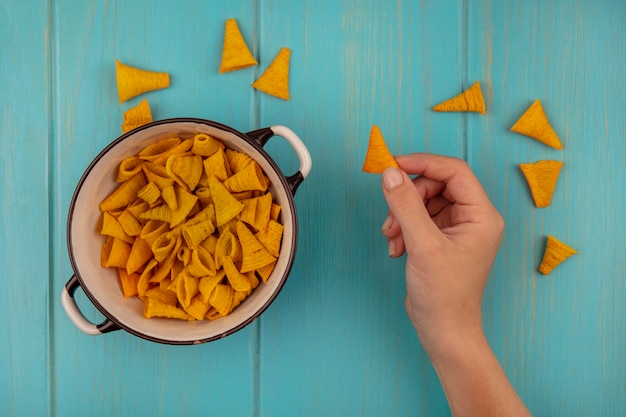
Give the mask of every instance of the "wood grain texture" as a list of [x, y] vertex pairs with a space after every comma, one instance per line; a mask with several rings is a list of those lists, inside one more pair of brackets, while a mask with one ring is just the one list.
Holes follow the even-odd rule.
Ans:
[[[378, 124], [393, 154], [424, 151], [466, 158], [508, 224], [506, 236], [485, 293], [484, 318], [488, 338], [512, 382], [536, 416], [626, 415], [626, 259], [623, 248], [626, 201], [622, 181], [626, 176], [626, 87], [623, 74], [626, 63], [626, 4], [621, 0], [563, 0], [504, 2], [493, 0], [299, 1], [276, 0], [157, 2], [81, 2], [51, 0], [0, 4], [1, 162], [0, 262], [5, 266], [0, 303], [6, 313], [0, 323], [0, 416], [218, 415], [255, 416], [359, 415], [363, 416], [450, 415], [442, 389], [404, 311], [404, 262], [389, 259], [379, 230], [388, 212], [380, 189], [380, 177], [360, 172], [372, 123]], [[198, 346], [177, 347], [150, 343], [122, 331], [96, 337], [84, 336], [66, 317], [60, 302], [61, 289], [72, 274], [66, 248], [66, 216], [74, 188], [91, 159], [121, 133], [122, 113], [146, 97], [156, 119], [183, 116], [210, 118], [243, 131], [284, 124], [300, 136], [311, 152], [314, 168], [295, 194], [300, 232], [296, 259], [289, 280], [274, 304], [254, 324], [221, 341]], [[114, 59], [134, 66], [171, 73], [173, 86], [119, 104], [115, 84]], [[517, 164], [555, 158], [565, 163], [550, 208], [536, 209]], [[565, 148], [559, 152], [508, 130], [535, 98], [540, 98]], [[218, 74], [225, 20], [234, 17], [260, 66], [222, 75]], [[283, 46], [291, 49], [291, 101], [277, 100], [250, 87]], [[487, 115], [432, 113], [431, 107], [470, 86], [479, 80], [487, 103]], [[546, 277], [536, 272], [549, 233], [580, 251]], [[283, 140], [274, 137], [265, 147], [288, 176], [299, 168], [295, 153]], [[76, 299], [88, 318], [97, 322], [104, 318], [79, 290]]]
[[[154, 4], [150, 2], [75, 2], [55, 1], [56, 56], [54, 158], [54, 195], [57, 214], [54, 220], [55, 264], [53, 291], [55, 307], [54, 346], [54, 414], [61, 416], [108, 415], [200, 415], [210, 412], [216, 415], [252, 415], [255, 374], [256, 328], [251, 326], [224, 340], [196, 347], [180, 347], [155, 344], [141, 340], [122, 331], [97, 337], [86, 337], [67, 319], [57, 299], [62, 287], [72, 274], [65, 246], [65, 226], [68, 207], [74, 189], [85, 168], [101, 149], [121, 134], [122, 113], [144, 97], [148, 99], [155, 119], [182, 116], [202, 117], [223, 122], [243, 130], [249, 127], [251, 72], [241, 72], [218, 77], [225, 18], [238, 17], [246, 37], [252, 38], [252, 10], [249, 3], [197, 2]], [[171, 73], [172, 86], [168, 89], [150, 93], [119, 105], [115, 77], [115, 59], [137, 67]], [[98, 322], [103, 318], [80, 292], [79, 303], [93, 321]]]
[[33, 1], [28, 4], [20, 2], [3, 2], [0, 6], [0, 78], [3, 87], [0, 96], [0, 176], [2, 183], [2, 195], [0, 203], [0, 264], [2, 268], [0, 303], [3, 312], [0, 321], [0, 373], [3, 387], [0, 391], [0, 415], [37, 416], [46, 415], [49, 409], [49, 357], [48, 352], [49, 202], [48, 192], [49, 102], [48, 67], [49, 58], [47, 21], [48, 11], [46, 1]]
[[[429, 111], [435, 96], [443, 98], [460, 85], [459, 21], [462, 10], [461, 2], [446, 2], [439, 7], [411, 2], [384, 3], [367, 1], [321, 2], [311, 3], [264, 1], [260, 12], [262, 21], [261, 59], [281, 46], [293, 47], [291, 72], [292, 98], [288, 104], [263, 95], [260, 99], [261, 124], [285, 123], [302, 136], [316, 164], [296, 196], [300, 226], [300, 240], [295, 267], [281, 296], [261, 319], [261, 410], [263, 415], [286, 416], [297, 410], [297, 415], [444, 415], [449, 412], [438, 382], [404, 312], [403, 262], [388, 258], [385, 239], [379, 234], [387, 209], [381, 192], [380, 176], [361, 173], [371, 125], [378, 124], [393, 154], [427, 150], [457, 156], [463, 155], [461, 120], [453, 122]], [[272, 154], [288, 168], [294, 153], [277, 145]]]
[[[626, 16], [626, 3], [619, 1], [590, 2], [580, 1], [525, 2], [505, 5], [497, 1], [470, 2], [468, 82], [479, 78], [485, 84], [489, 111], [484, 119], [469, 118], [468, 127], [469, 161], [508, 223], [506, 237], [486, 293], [485, 318], [491, 341], [512, 381], [535, 414], [555, 416], [622, 415], [626, 412], [626, 366], [623, 346], [626, 309], [624, 304], [626, 261], [621, 247], [626, 228], [623, 216], [626, 203], [619, 181], [626, 176], [625, 159], [624, 116], [626, 84], [623, 79], [622, 63], [626, 60], [624, 20]], [[518, 164], [556, 158], [564, 163], [551, 207], [536, 209]], [[552, 149], [529, 138], [510, 132], [510, 127], [535, 99], [541, 99], [550, 121], [564, 144], [562, 152]], [[578, 249], [579, 253], [545, 276], [537, 272], [548, 233]]]

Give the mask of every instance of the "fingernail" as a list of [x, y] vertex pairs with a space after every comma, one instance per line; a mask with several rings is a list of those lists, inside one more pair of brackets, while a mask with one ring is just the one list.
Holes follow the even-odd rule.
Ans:
[[390, 240], [388, 244], [388, 254], [390, 257], [394, 257], [396, 253], [396, 244], [394, 240]]
[[388, 216], [384, 222], [381, 228], [382, 231], [390, 229], [392, 224], [392, 220], [391, 216]]
[[392, 190], [403, 182], [403, 178], [402, 174], [400, 170], [396, 168], [388, 168], [382, 173], [383, 181], [383, 185], [388, 192]]

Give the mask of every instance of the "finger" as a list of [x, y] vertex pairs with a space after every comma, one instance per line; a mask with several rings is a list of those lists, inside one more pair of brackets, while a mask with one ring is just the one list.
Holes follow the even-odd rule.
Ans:
[[412, 154], [394, 157], [399, 166], [409, 174], [419, 175], [445, 184], [445, 190], [450, 201], [457, 202], [461, 204], [483, 204], [489, 201], [488, 197], [478, 180], [466, 162], [457, 158], [421, 153]]
[[436, 196], [426, 201], [426, 208], [431, 218], [436, 216], [443, 210], [451, 205], [451, 202], [445, 198], [441, 196]]
[[388, 239], [388, 253], [390, 257], [395, 258], [399, 257], [403, 255], [405, 251], [405, 245], [404, 240], [402, 234], [401, 234], [393, 238]]
[[423, 201], [412, 181], [408, 177], [406, 173], [399, 169], [395, 168], [388, 168], [382, 173], [383, 185], [383, 191], [391, 212], [400, 225], [404, 241], [407, 248], [413, 247], [418, 249], [422, 246], [422, 242], [432, 239], [436, 239], [440, 237], [440, 232], [430, 218]]
[[388, 216], [384, 222], [381, 228], [381, 232], [384, 236], [388, 238], [392, 238], [397, 236], [401, 234], [401, 228], [399, 222], [395, 218], [391, 212], [390, 212]]
[[383, 224], [381, 229], [381, 233], [387, 238], [388, 248], [388, 252], [390, 257], [397, 257], [402, 256], [405, 250], [405, 246], [401, 228], [399, 223], [391, 212]]
[[443, 182], [422, 176], [419, 176], [415, 178], [414, 177], [413, 182], [415, 187], [424, 202], [440, 194], [445, 191], [446, 186]]

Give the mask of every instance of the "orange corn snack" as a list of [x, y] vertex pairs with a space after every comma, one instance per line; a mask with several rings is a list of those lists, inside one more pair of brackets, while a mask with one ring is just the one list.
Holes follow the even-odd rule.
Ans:
[[260, 77], [252, 85], [253, 87], [270, 95], [286, 100], [290, 100], [289, 83], [289, 69], [291, 50], [287, 48], [282, 47], [272, 62]]
[[135, 273], [128, 274], [125, 268], [118, 268], [118, 274], [123, 294], [125, 298], [128, 298], [137, 295], [137, 284], [139, 280], [140, 275]]
[[194, 155], [178, 154], [176, 155], [171, 155], [166, 162], [166, 173], [172, 178], [181, 186], [188, 190], [192, 190], [196, 188], [203, 172], [204, 172], [203, 163], [203, 158], [199, 155]]
[[540, 100], [537, 99], [516, 122], [511, 128], [510, 130], [516, 133], [530, 137], [539, 141], [546, 145], [559, 150], [563, 148], [561, 141], [548, 120]]
[[242, 261], [242, 250], [241, 243], [229, 229], [227, 229], [221, 233], [216, 243], [215, 248], [214, 257], [216, 268], [223, 268], [223, 258], [228, 257], [232, 260], [238, 262]]
[[268, 251], [272, 256], [278, 257], [282, 238], [283, 230], [283, 226], [279, 223], [271, 219], [265, 229], [259, 231], [254, 235], [259, 241]]
[[161, 302], [169, 305], [176, 306], [177, 304], [177, 298], [176, 294], [164, 288], [158, 286], [149, 289], [145, 292], [144, 296], [153, 298]]
[[125, 233], [129, 236], [133, 237], [137, 236], [141, 233], [142, 227], [141, 223], [137, 219], [132, 213], [130, 209], [128, 208], [122, 212], [117, 219]]
[[223, 150], [224, 146], [219, 140], [217, 140], [206, 134], [196, 134], [193, 139], [193, 145], [191, 150], [194, 154], [202, 156], [210, 156], [219, 150]]
[[225, 149], [225, 156], [229, 166], [231, 173], [230, 175], [235, 174], [246, 168], [250, 164], [254, 161], [246, 154], [229, 149]]
[[219, 180], [213, 176], [209, 178], [209, 186], [215, 207], [217, 223], [218, 227], [224, 224], [239, 214], [243, 208], [243, 205], [233, 197]]
[[240, 272], [244, 273], [261, 268], [276, 261], [276, 257], [272, 256], [252, 233], [243, 222], [239, 221], [237, 224], [237, 234], [241, 243], [243, 255], [242, 267], [241, 267]]
[[239, 271], [230, 257], [223, 257], [223, 268], [226, 274], [227, 279], [232, 288], [236, 291], [246, 292], [249, 293], [252, 289], [251, 284], [247, 276]]
[[231, 173], [230, 166], [226, 160], [226, 156], [223, 149], [218, 149], [216, 152], [204, 160], [203, 164], [207, 177], [215, 176], [218, 180], [223, 181], [232, 175]]
[[122, 126], [122, 132], [125, 133], [138, 127], [153, 121], [150, 107], [147, 100], [143, 99], [137, 106], [131, 108], [124, 112], [124, 120]]
[[138, 157], [145, 160], [152, 161], [162, 155], [171, 150], [175, 148], [182, 143], [181, 139], [177, 137], [171, 137], [173, 138], [164, 139], [147, 146], [138, 153]]
[[156, 220], [166, 222], [172, 222], [172, 210], [165, 204], [161, 204], [150, 209], [139, 215], [140, 219], [145, 220]]
[[223, 182], [224, 187], [231, 193], [235, 193], [254, 190], [265, 191], [269, 184], [267, 179], [263, 173], [260, 167], [256, 162], [252, 161], [250, 164]]
[[205, 315], [209, 309], [210, 305], [207, 300], [206, 303], [202, 298], [200, 294], [193, 297], [190, 304], [185, 309], [186, 312], [197, 320], [203, 320]]
[[116, 59], [116, 74], [119, 102], [122, 103], [138, 95], [154, 90], [166, 88], [170, 86], [170, 77], [168, 73], [143, 70], [126, 65]]
[[225, 276], [225, 272], [222, 268], [221, 270], [217, 271], [215, 276], [205, 276], [200, 279], [198, 285], [198, 289], [202, 298], [203, 302], [209, 302], [212, 293], [216, 286], [222, 282]]
[[128, 274], [132, 274], [138, 271], [146, 262], [153, 257], [153, 254], [150, 246], [144, 239], [138, 238], [133, 242], [126, 266], [126, 270]]
[[173, 185], [169, 185], [164, 187], [161, 191], [161, 196], [164, 201], [171, 210], [176, 210], [178, 207], [178, 203], [176, 199], [176, 195], [174, 186]]
[[110, 236], [103, 247], [101, 259], [104, 262], [102, 266], [109, 268], [113, 267], [118, 268], [126, 268], [131, 250], [131, 245], [119, 239]]
[[144, 201], [150, 204], [155, 203], [161, 196], [161, 192], [155, 183], [149, 182], [146, 186], [142, 187], [138, 192], [138, 197]]
[[277, 262], [273, 262], [263, 267], [259, 268], [255, 271], [261, 278], [264, 283], [267, 282]]
[[[196, 204], [198, 197], [187, 191], [181, 187], [175, 185], [175, 194], [177, 203], [177, 207], [174, 211], [173, 209], [170, 224], [171, 227], [174, 227], [184, 221], [187, 216], [191, 212], [193, 208]], [[165, 206], [168, 208], [167, 203]]]
[[215, 287], [209, 299], [209, 303], [218, 311], [221, 316], [225, 316], [231, 311], [232, 307], [232, 303], [234, 291], [229, 285], [218, 284]]
[[485, 104], [479, 82], [477, 80], [471, 87], [460, 94], [441, 103], [433, 107], [433, 110], [439, 112], [476, 112], [485, 115]]
[[102, 235], [111, 236], [131, 244], [133, 243], [134, 239], [125, 232], [122, 226], [119, 222], [118, 219], [108, 212], [103, 212], [103, 222], [102, 227], [100, 232]]
[[148, 318], [155, 317], [173, 318], [192, 321], [195, 320], [193, 316], [190, 315], [186, 312], [178, 307], [167, 304], [153, 297], [147, 297], [144, 306], [144, 317]]
[[200, 246], [192, 250], [192, 254], [190, 263], [188, 265], [188, 270], [190, 274], [198, 278], [201, 278], [205, 276], [216, 276], [216, 270], [214, 260], [210, 253], [205, 249]]
[[244, 208], [240, 214], [239, 219], [249, 224], [258, 231], [266, 229], [270, 220], [272, 200], [272, 196], [269, 192], [263, 196], [241, 200], [241, 202], [244, 206]]
[[521, 169], [528, 182], [536, 207], [541, 208], [549, 206], [554, 192], [560, 171], [563, 165], [563, 162], [552, 160], [545, 160], [532, 163], [519, 164]]
[[141, 171], [143, 167], [143, 161], [138, 157], [131, 157], [121, 161], [116, 181], [121, 183], [129, 179]]
[[387, 167], [398, 167], [397, 163], [388, 149], [381, 132], [377, 125], [373, 125], [371, 129], [368, 148], [362, 170], [363, 172], [381, 174]]
[[267, 191], [269, 180], [256, 161], [244, 153], [228, 148], [219, 140], [201, 132], [190, 138], [167, 137], [147, 146], [134, 155], [122, 160], [117, 172], [118, 187], [101, 202], [101, 233], [105, 239], [101, 253], [102, 267], [117, 268], [122, 293], [126, 296], [137, 296], [144, 304], [144, 316], [149, 317], [166, 317], [189, 320], [217, 319], [228, 314], [242, 302], [262, 280], [267, 281], [277, 262], [283, 231], [280, 221], [281, 206], [274, 202], [272, 194]]
[[146, 181], [144, 177], [140, 172], [128, 180], [124, 182], [108, 197], [100, 203], [99, 208], [101, 212], [109, 211], [127, 206], [137, 200], [137, 192], [146, 185]]
[[572, 255], [578, 253], [577, 251], [552, 236], [548, 235], [545, 252], [541, 263], [538, 268], [538, 271], [547, 276], [557, 266]]
[[221, 63], [219, 72], [224, 73], [238, 70], [257, 65], [259, 65], [251, 53], [240, 31], [236, 19], [228, 19], [225, 24], [225, 31], [224, 40]]
[[175, 282], [176, 291], [179, 302], [183, 308], [187, 308], [190, 304], [193, 297], [199, 292], [198, 287], [198, 278], [194, 277], [190, 274], [184, 271], [179, 274]]

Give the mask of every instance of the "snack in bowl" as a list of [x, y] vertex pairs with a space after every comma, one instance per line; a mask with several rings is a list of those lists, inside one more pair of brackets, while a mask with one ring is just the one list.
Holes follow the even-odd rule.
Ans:
[[[273, 198], [268, 190], [269, 180], [255, 161], [241, 152], [229, 149], [218, 140], [204, 133], [199, 133], [190, 138], [166, 138], [152, 144], [121, 162], [116, 176], [121, 183], [100, 205], [103, 219], [101, 233], [107, 237], [102, 247], [101, 262], [103, 267], [117, 268], [121, 289], [126, 296], [137, 296], [144, 302], [144, 317], [163, 317], [190, 320], [215, 319], [227, 315], [256, 288], [260, 281], [266, 281], [276, 262], [282, 238], [282, 225], [271, 217]], [[205, 283], [212, 283], [209, 291]]]
[[[100, 335], [120, 329], [152, 342], [171, 344], [194, 344], [215, 341], [242, 329], [259, 317], [276, 299], [287, 281], [295, 259], [298, 239], [298, 220], [294, 195], [311, 170], [312, 162], [306, 146], [296, 134], [285, 126], [272, 126], [244, 133], [218, 122], [195, 118], [176, 118], [156, 121], [130, 131], [107, 145], [91, 162], [78, 182], [68, 209], [67, 234], [68, 251], [73, 273], [61, 292], [61, 301], [68, 318], [83, 332], [90, 335]], [[212, 175], [243, 207], [232, 220], [227, 210], [219, 225], [215, 215], [215, 231], [203, 240], [210, 227], [204, 218], [214, 219], [207, 207], [214, 200], [208, 182]], [[243, 197], [240, 178], [223, 185], [235, 166], [244, 168], [252, 158], [268, 181], [266, 193], [272, 194], [268, 210], [268, 195]], [[244, 249], [257, 255], [255, 246], [247, 247], [236, 239], [239, 220], [276, 261], [261, 267], [254, 257], [255, 272], [242, 272]], [[300, 161], [299, 170], [286, 175], [263, 147], [273, 138], [280, 138], [289, 144]], [[76, 289], [81, 289], [89, 301], [105, 318], [99, 324], [85, 317], [75, 297]], [[199, 155], [203, 161], [199, 179], [194, 189], [198, 166], [187, 140], [202, 133], [220, 142], [223, 147], [207, 140], [196, 141], [195, 153], [210, 152], [210, 156]], [[104, 211], [113, 211], [107, 215], [107, 232], [119, 236], [110, 240], [111, 251], [103, 256], [103, 242], [109, 239], [101, 234], [104, 223]], [[188, 268], [171, 290], [165, 292], [162, 286], [181, 272], [181, 265]], [[205, 312], [203, 303], [207, 298], [215, 309]], [[259, 220], [256, 211], [268, 213], [270, 220]], [[193, 219], [199, 221], [184, 231], [181, 226]], [[277, 233], [283, 234], [280, 243], [269, 243]], [[180, 235], [167, 236], [171, 223]], [[172, 315], [185, 320], [175, 320], [165, 317], [152, 317], [155, 313], [162, 316]], [[243, 301], [239, 299], [249, 287], [255, 287]], [[178, 152], [184, 155], [173, 158], [168, 167], [168, 158]], [[224, 160], [228, 161], [230, 173], [225, 172]], [[212, 275], [211, 259], [216, 266], [216, 274]], [[231, 262], [239, 269], [237, 274], [231, 269]], [[149, 211], [148, 218], [141, 219], [140, 215]], [[102, 267], [103, 259], [112, 268]], [[189, 279], [200, 273], [201, 279]]]

